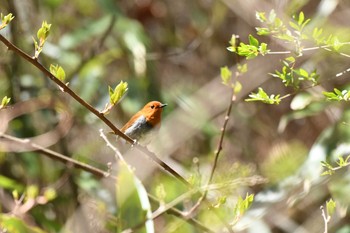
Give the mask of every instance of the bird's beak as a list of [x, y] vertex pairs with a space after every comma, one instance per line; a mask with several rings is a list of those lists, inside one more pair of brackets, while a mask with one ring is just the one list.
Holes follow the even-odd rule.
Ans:
[[161, 103], [160, 108], [166, 107], [168, 105], [166, 104], [162, 104]]

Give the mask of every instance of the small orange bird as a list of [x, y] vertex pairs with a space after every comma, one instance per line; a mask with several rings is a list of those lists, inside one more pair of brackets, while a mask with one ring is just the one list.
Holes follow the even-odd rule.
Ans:
[[142, 145], [147, 145], [151, 141], [155, 131], [160, 128], [161, 116], [163, 108], [168, 105], [157, 101], [151, 101], [145, 105], [142, 109], [133, 116], [131, 118], [122, 128], [121, 131], [127, 135], [131, 138], [138, 141]]

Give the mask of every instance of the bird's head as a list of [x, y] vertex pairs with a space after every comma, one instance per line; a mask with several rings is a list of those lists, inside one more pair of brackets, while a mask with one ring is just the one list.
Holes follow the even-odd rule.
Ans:
[[161, 102], [157, 101], [151, 101], [145, 105], [141, 111], [142, 115], [143, 115], [146, 117], [147, 121], [153, 125], [155, 125], [159, 123], [161, 119], [162, 108], [163, 109], [168, 104], [162, 104]]

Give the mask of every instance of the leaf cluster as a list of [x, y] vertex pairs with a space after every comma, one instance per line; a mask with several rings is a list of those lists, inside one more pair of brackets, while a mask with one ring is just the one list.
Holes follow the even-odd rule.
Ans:
[[[275, 11], [271, 10], [268, 15], [264, 12], [256, 12], [256, 19], [265, 25], [262, 27], [256, 27], [257, 36], [271, 36], [279, 40], [283, 43], [287, 43], [293, 46], [293, 51], [274, 52], [269, 49], [267, 44], [259, 41], [261, 39], [249, 34], [247, 43], [242, 42], [238, 43], [238, 36], [233, 35], [229, 42], [230, 45], [227, 49], [232, 52], [247, 59], [253, 59], [260, 55], [263, 56], [274, 54], [292, 54], [281, 60], [281, 69], [269, 74], [273, 77], [280, 79], [283, 84], [287, 87], [292, 87], [296, 90], [300, 90], [304, 83], [310, 86], [318, 85], [319, 81], [319, 75], [316, 69], [310, 70], [297, 66], [297, 60], [302, 56], [305, 50], [303, 42], [310, 41], [319, 46], [313, 49], [330, 48], [338, 52], [343, 45], [337, 37], [332, 35], [325, 35], [322, 28], [316, 28], [306, 30], [311, 20], [306, 18], [303, 12], [293, 16], [287, 23], [276, 15]], [[268, 95], [260, 86], [257, 93], [252, 92], [246, 101], [259, 101], [268, 104], [279, 104], [284, 97], [280, 97], [280, 94], [274, 94]], [[344, 91], [343, 94], [326, 92], [325, 94], [328, 99], [337, 100], [347, 100], [347, 95]], [[224, 84], [227, 85], [229, 73], [223, 67], [221, 71], [221, 76]]]
[[330, 164], [330, 163], [326, 161], [322, 161], [321, 163], [322, 167], [326, 170], [321, 174], [324, 175], [332, 175], [334, 174], [336, 170], [346, 167], [348, 167], [350, 164], [350, 155], [345, 158], [343, 156], [339, 156], [337, 161], [336, 162], [337, 166], [334, 166]]
[[0, 17], [1, 19], [0, 30], [6, 27], [14, 18], [15, 17], [11, 14], [13, 13], [10, 13], [6, 15], [3, 15], [1, 12]]
[[333, 92], [323, 92], [323, 94], [326, 98], [327, 100], [332, 101], [349, 101], [350, 97], [350, 94], [348, 90], [340, 90], [336, 88], [335, 87]]
[[37, 59], [42, 51], [45, 43], [49, 35], [50, 30], [51, 28], [51, 24], [49, 24], [45, 21], [43, 21], [42, 24], [41, 28], [39, 28], [37, 32], [37, 36], [38, 42], [33, 36], [33, 39], [35, 47], [35, 53], [34, 58], [36, 58]]

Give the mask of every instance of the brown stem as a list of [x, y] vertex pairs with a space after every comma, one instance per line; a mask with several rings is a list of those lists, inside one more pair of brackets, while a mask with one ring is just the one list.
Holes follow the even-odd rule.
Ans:
[[234, 101], [235, 103], [236, 97], [235, 92], [232, 90], [231, 100], [224, 119], [224, 123], [221, 129], [221, 134], [215, 154], [214, 163], [211, 170], [209, 178], [207, 182], [206, 187], [201, 196], [193, 207], [188, 211], [188, 215], [191, 215], [201, 204], [206, 197], [208, 192], [208, 188], [213, 179], [214, 173], [216, 169], [219, 156], [222, 149], [223, 142], [226, 129], [229, 118], [232, 108]]
[[18, 143], [18, 145], [24, 147], [28, 147], [37, 151], [53, 159], [57, 160], [66, 164], [72, 165], [77, 168], [79, 168], [93, 174], [98, 177], [104, 177], [108, 176], [108, 173], [104, 171], [84, 163], [80, 162], [69, 157], [59, 153], [43, 147], [37, 144], [31, 142], [30, 140], [17, 138], [6, 134], [0, 133], [0, 138], [2, 138]]

